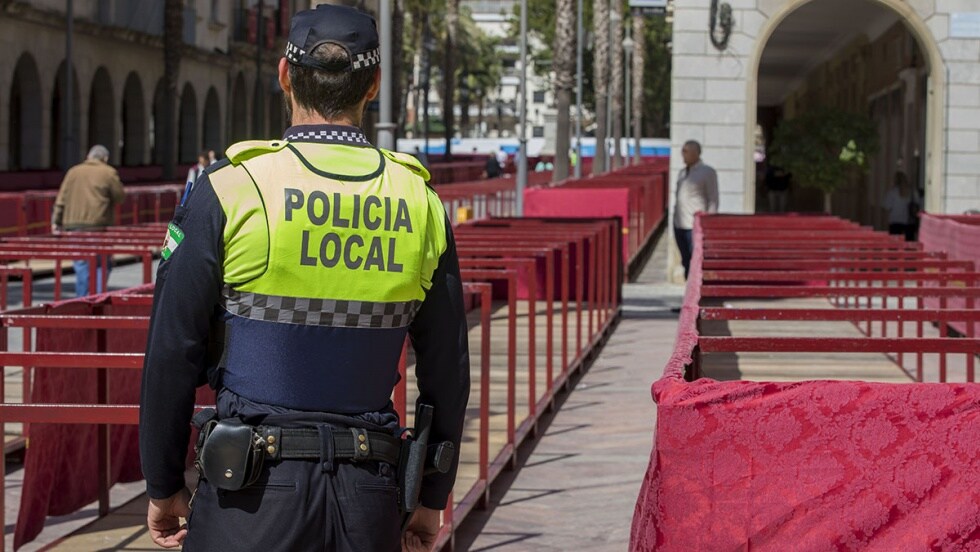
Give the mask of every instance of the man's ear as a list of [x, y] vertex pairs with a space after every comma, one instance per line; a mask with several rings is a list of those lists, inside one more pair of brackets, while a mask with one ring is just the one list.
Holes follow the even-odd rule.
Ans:
[[280, 87], [285, 94], [291, 94], [291, 83], [289, 79], [289, 72], [288, 74], [289, 63], [285, 58], [281, 58], [278, 67], [278, 78]]
[[367, 94], [366, 98], [368, 102], [373, 101], [378, 95], [380, 90], [381, 84], [381, 72], [380, 67], [376, 71], [375, 78], [373, 83]]

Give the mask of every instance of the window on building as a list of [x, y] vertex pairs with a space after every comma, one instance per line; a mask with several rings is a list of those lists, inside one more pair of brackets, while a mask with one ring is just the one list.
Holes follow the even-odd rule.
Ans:
[[546, 99], [546, 91], [538, 90], [533, 93], [533, 102], [537, 104], [541, 104], [545, 103]]
[[215, 24], [223, 24], [220, 11], [220, 6], [221, 0], [211, 0], [210, 15], [209, 19], [210, 23]]
[[543, 138], [545, 133], [544, 130], [545, 132], [544, 126], [534, 126], [532, 130], [532, 137], [537, 138]]

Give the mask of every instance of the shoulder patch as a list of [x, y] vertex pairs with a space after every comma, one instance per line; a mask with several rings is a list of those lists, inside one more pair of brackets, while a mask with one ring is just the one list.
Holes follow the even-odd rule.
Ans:
[[379, 148], [387, 158], [407, 168], [421, 177], [427, 182], [430, 180], [430, 173], [421, 163], [418, 159], [411, 155]]
[[288, 141], [282, 140], [267, 141], [257, 140], [255, 141], [245, 141], [234, 144], [226, 150], [226, 156], [232, 164], [237, 165], [247, 160], [258, 156], [267, 153], [279, 151], [286, 147]]

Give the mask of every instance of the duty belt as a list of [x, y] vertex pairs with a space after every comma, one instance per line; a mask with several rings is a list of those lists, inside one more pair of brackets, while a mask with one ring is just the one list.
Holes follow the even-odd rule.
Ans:
[[[357, 428], [329, 428], [333, 459], [357, 461], [381, 461], [398, 466], [401, 448], [401, 440], [391, 435]], [[328, 461], [325, 456], [324, 437], [318, 428], [285, 428], [273, 426], [258, 426], [256, 429], [263, 441], [268, 460], [282, 460], [305, 459]]]

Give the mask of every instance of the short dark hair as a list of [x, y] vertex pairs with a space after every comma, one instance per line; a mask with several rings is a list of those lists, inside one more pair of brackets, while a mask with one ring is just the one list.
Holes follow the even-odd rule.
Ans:
[[696, 148], [696, 149], [699, 154], [702, 153], [702, 149], [700, 144], [698, 141], [694, 140], [689, 140], [684, 143], [684, 147], [686, 147], [690, 146]]
[[[377, 68], [354, 71], [333, 72], [290, 64], [288, 72], [296, 104], [300, 107], [317, 113], [328, 120], [343, 115], [350, 115], [365, 97], [375, 80]], [[349, 63], [349, 56], [346, 50], [336, 44], [324, 43], [312, 50], [311, 55], [317, 60], [327, 64]]]

